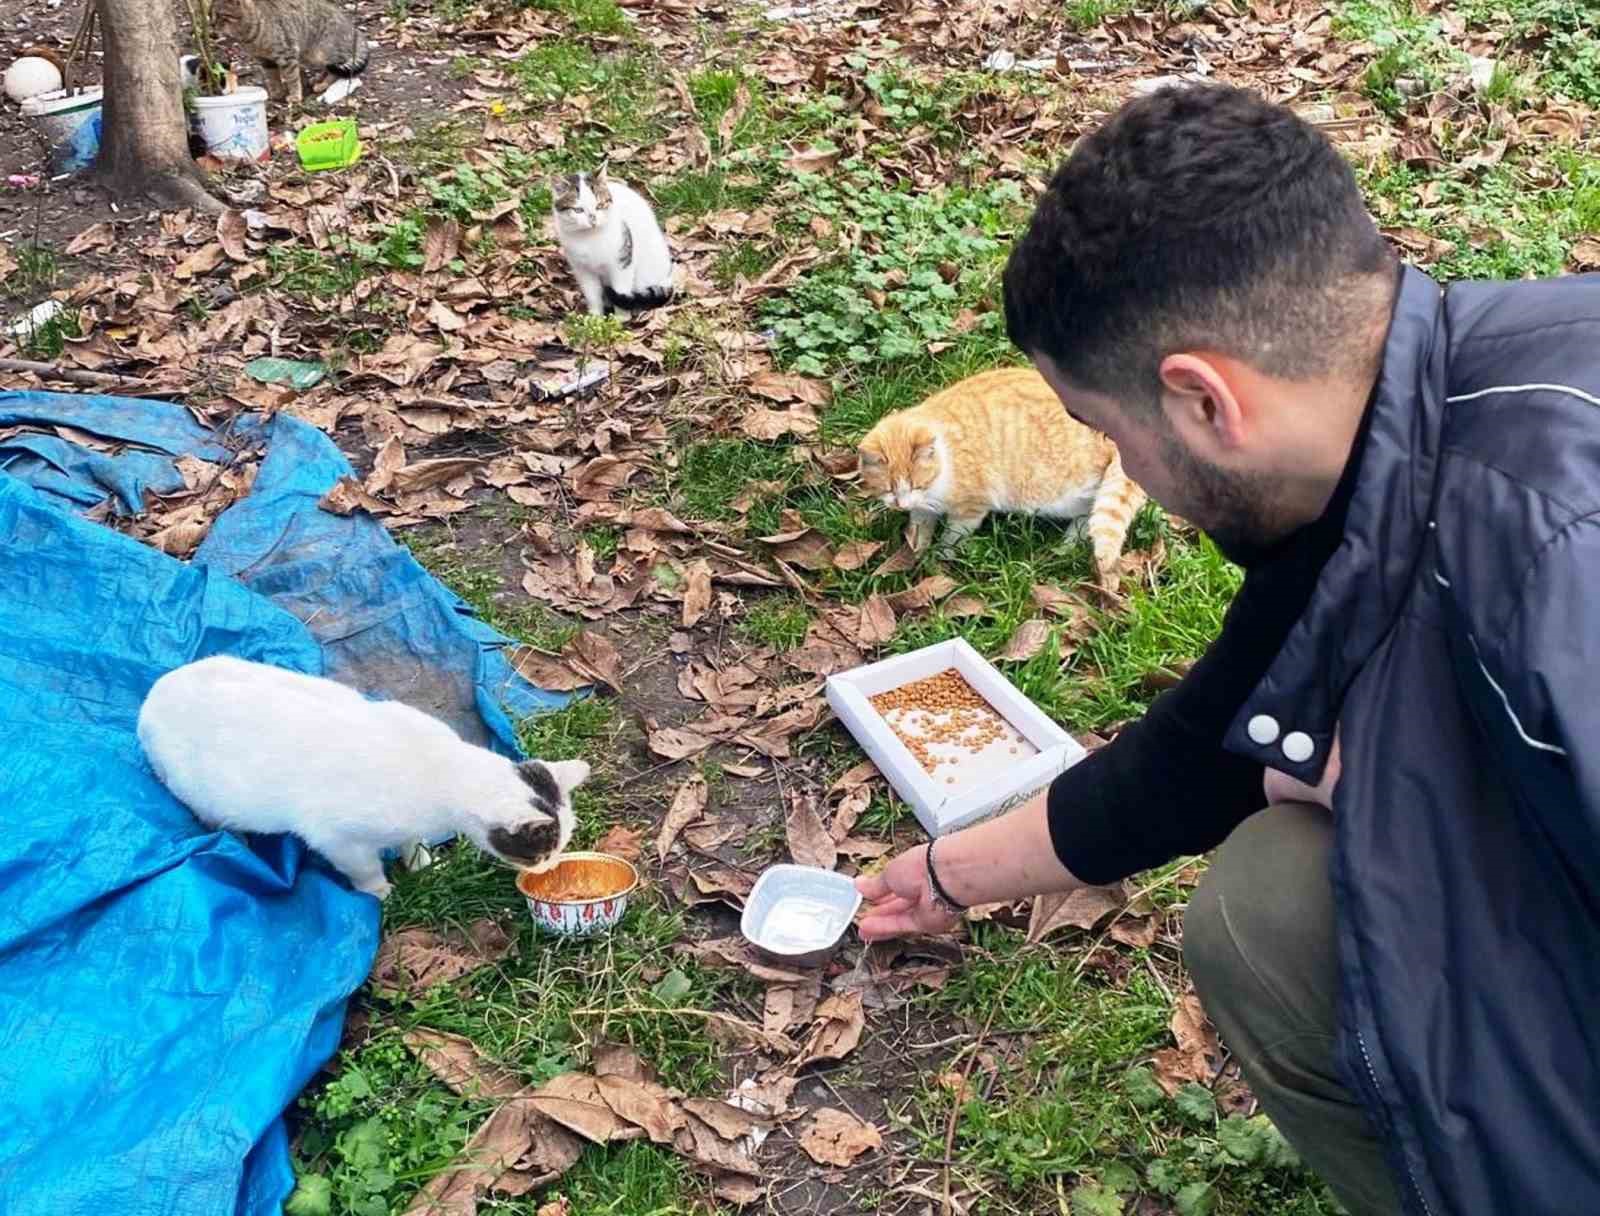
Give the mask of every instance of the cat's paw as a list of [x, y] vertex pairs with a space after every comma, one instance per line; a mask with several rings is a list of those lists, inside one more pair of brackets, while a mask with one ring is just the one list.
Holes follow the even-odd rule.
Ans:
[[374, 896], [381, 902], [387, 899], [392, 890], [392, 884], [381, 878], [373, 882], [358, 884], [356, 889]]

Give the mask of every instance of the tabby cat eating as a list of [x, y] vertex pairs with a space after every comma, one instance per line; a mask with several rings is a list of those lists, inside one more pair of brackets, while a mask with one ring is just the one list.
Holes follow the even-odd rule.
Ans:
[[1086, 516], [1099, 586], [1115, 591], [1118, 559], [1129, 527], [1146, 495], [1125, 473], [1113, 441], [1069, 417], [1050, 385], [1030, 366], [985, 371], [945, 388], [918, 405], [884, 416], [858, 445], [861, 486], [888, 506], [909, 511], [913, 527], [926, 535], [941, 516], [947, 521], [938, 546], [946, 553], [976, 529], [991, 511], [1022, 512], [1070, 520]]
[[350, 15], [329, 0], [214, 0], [213, 20], [218, 30], [238, 38], [249, 52], [260, 61], [268, 73], [269, 93], [273, 99], [298, 104], [302, 101], [307, 76], [315, 83], [327, 74], [347, 80], [360, 76], [370, 62], [370, 46]]

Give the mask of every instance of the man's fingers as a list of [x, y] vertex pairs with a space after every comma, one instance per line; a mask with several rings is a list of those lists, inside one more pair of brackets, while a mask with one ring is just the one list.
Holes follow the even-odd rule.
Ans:
[[891, 895], [891, 889], [881, 872], [876, 874], [865, 874], [858, 876], [855, 880], [856, 888], [866, 902], [876, 903]]
[[884, 912], [875, 911], [860, 922], [858, 932], [864, 942], [873, 942], [923, 932], [908, 905], [899, 910]]

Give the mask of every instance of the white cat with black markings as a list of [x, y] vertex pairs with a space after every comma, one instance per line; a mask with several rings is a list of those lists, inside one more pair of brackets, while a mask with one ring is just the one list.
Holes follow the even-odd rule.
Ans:
[[649, 202], [625, 183], [609, 181], [604, 168], [594, 174], [577, 173], [551, 179], [550, 185], [558, 239], [565, 258], [579, 284], [591, 315], [607, 315], [619, 309], [631, 312], [656, 307], [668, 302], [672, 295], [673, 266], [670, 248]]
[[158, 779], [208, 827], [255, 833], [294, 833], [346, 876], [354, 887], [383, 899], [389, 892], [381, 852], [456, 834], [515, 866], [540, 871], [553, 867], [574, 830], [570, 792], [590, 776], [584, 761], [518, 763], [462, 740], [449, 726], [428, 714], [396, 701], [370, 701], [344, 684], [222, 655], [184, 665], [158, 679], [144, 701], [136, 727], [139, 741]]

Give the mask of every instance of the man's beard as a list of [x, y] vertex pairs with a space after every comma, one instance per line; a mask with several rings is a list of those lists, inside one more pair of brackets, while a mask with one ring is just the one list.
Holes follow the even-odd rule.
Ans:
[[1247, 569], [1268, 560], [1290, 531], [1273, 518], [1278, 515], [1273, 490], [1265, 478], [1229, 472], [1196, 458], [1170, 432], [1162, 436], [1162, 458], [1168, 471], [1181, 479], [1184, 501], [1173, 504], [1177, 513], [1204, 532], [1228, 560]]

